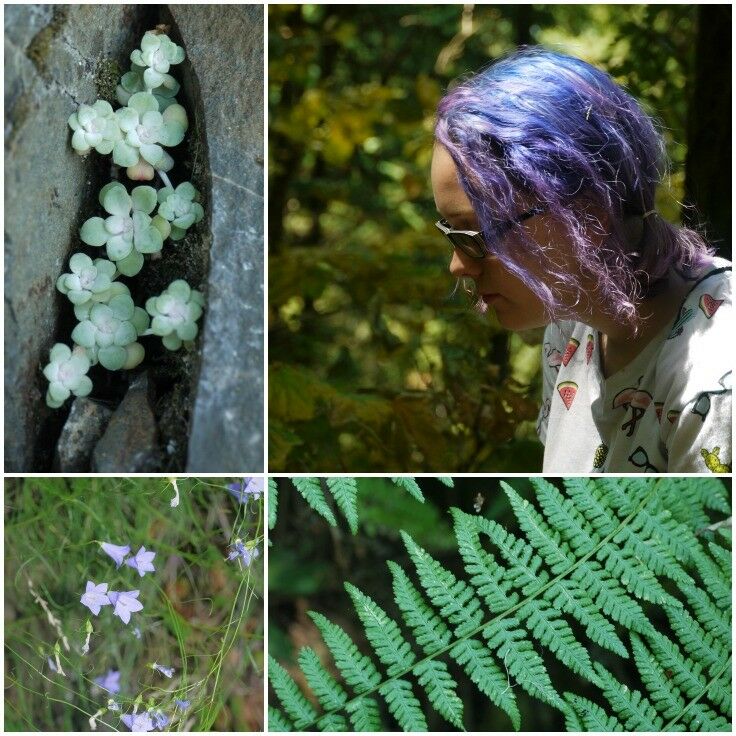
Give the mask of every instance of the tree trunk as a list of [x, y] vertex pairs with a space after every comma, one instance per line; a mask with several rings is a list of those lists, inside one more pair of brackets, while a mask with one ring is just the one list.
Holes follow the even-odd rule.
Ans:
[[694, 88], [688, 115], [684, 221], [692, 226], [699, 222], [705, 226], [708, 238], [719, 250], [719, 255], [730, 256], [731, 187], [730, 151], [731, 147], [731, 5], [699, 5], [694, 75]]

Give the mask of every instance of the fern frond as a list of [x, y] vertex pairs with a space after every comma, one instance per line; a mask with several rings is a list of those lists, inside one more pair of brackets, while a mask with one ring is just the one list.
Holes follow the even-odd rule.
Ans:
[[[455, 523], [455, 529], [461, 555], [465, 563], [465, 569], [471, 576], [471, 582], [493, 613], [499, 613], [513, 605], [518, 598], [518, 594], [510, 592], [512, 575], [484, 550], [480, 542], [478, 517], [471, 516], [454, 508], [452, 512]], [[576, 639], [567, 621], [543, 598], [524, 603], [517, 612], [518, 617], [537, 640], [574, 671], [596, 683], [596, 675], [592, 667], [587, 650]]]
[[404, 638], [396, 622], [387, 615], [372, 599], [350, 583], [345, 583], [345, 588], [353, 601], [357, 613], [364, 626], [367, 639], [371, 644], [381, 663], [387, 667], [387, 672], [391, 677], [412, 667], [416, 658], [410, 646]]
[[446, 486], [452, 488], [454, 487], [454, 482], [452, 478], [453, 477], [445, 476], [439, 476], [436, 478]]
[[312, 691], [325, 711], [336, 711], [341, 709], [348, 700], [348, 695], [341, 686], [327, 671], [322, 664], [316, 652], [308, 647], [303, 647], [299, 655], [299, 664]]
[[706, 591], [693, 584], [681, 584], [679, 588], [685, 596], [698, 621], [714, 636], [720, 638], [725, 645], [732, 640], [732, 633], [730, 609], [724, 610], [715, 605]]
[[499, 707], [508, 715], [515, 730], [520, 730], [521, 719], [513, 690], [507, 673], [501, 670], [484, 644], [475, 639], [464, 639], [454, 645], [450, 651], [452, 658], [461, 665], [473, 683]]
[[269, 529], [273, 529], [276, 523], [278, 504], [278, 490], [276, 480], [272, 478], [268, 478], [268, 525]]
[[728, 576], [721, 573], [721, 569], [718, 565], [705, 550], [701, 548], [699, 554], [695, 555], [693, 560], [704, 585], [715, 602], [718, 607], [724, 610], [730, 608], [732, 595], [731, 590], [730, 563], [730, 558], [727, 566]]
[[357, 482], [355, 478], [347, 477], [330, 477], [326, 479], [327, 486], [333, 496], [338, 507], [344, 515], [353, 534], [357, 534], [358, 526], [357, 497]]
[[[653, 519], [650, 514], [640, 511], [630, 523], [618, 532], [614, 540], [619, 547], [627, 550], [631, 556], [642, 561], [653, 574], [666, 576], [677, 582], [685, 582], [693, 580], [678, 562], [676, 557], [661, 536], [670, 537], [673, 533], [671, 519], [657, 519], [657, 523], [651, 523]], [[616, 533], [622, 521], [603, 500], [605, 493], [593, 479], [577, 477], [562, 480], [574, 504], [601, 537]], [[676, 529], [684, 534], [686, 528], [675, 525]]]
[[[549, 523], [558, 530], [577, 556], [586, 555], [600, 546], [602, 536], [597, 533], [571, 500], [564, 497], [560, 491], [548, 481], [542, 478], [531, 478], [530, 481], [536, 490], [540, 505]], [[621, 580], [625, 587], [638, 598], [662, 604], [667, 602], [672, 604], [675, 600], [666, 592], [657, 579], [655, 573], [646, 567], [630, 547], [619, 548], [615, 543], [602, 546], [596, 557], [614, 580]], [[595, 512], [588, 503], [587, 510]], [[612, 533], [618, 525], [614, 526], [608, 533]]]
[[315, 511], [328, 521], [332, 526], [336, 526], [337, 522], [333, 513], [326, 499], [318, 478], [310, 477], [296, 477], [292, 479], [294, 485], [302, 496], [312, 508]]
[[457, 684], [449, 672], [445, 662], [429, 659], [421, 662], [414, 667], [413, 674], [418, 677], [418, 682], [426, 692], [431, 703], [437, 712], [458, 729], [463, 730], [463, 704], [456, 691]]
[[421, 490], [414, 478], [401, 476], [391, 477], [391, 481], [397, 486], [406, 490], [411, 495], [419, 501], [423, 503], [425, 499]]
[[268, 706], [268, 732], [289, 732], [293, 730], [292, 725], [278, 709], [270, 705]]
[[521, 528], [525, 532], [530, 543], [541, 555], [550, 568], [553, 574], [558, 575], [573, 569], [571, 579], [587, 590], [594, 601], [605, 613], [628, 628], [644, 633], [652, 628], [651, 624], [638, 603], [596, 562], [588, 559], [578, 563], [576, 557], [557, 531], [549, 527], [544, 519], [534, 509], [531, 503], [521, 498], [514, 489], [502, 481], [501, 485], [509, 498]]
[[272, 686], [284, 709], [292, 720], [295, 728], [300, 730], [314, 722], [317, 718], [317, 713], [301, 692], [298, 686], [287, 672], [273, 657], [269, 657], [269, 677]]
[[362, 655], [350, 637], [339, 625], [335, 624], [319, 613], [310, 610], [308, 614], [322, 634], [323, 639], [331, 653], [338, 669], [347, 683], [359, 694], [376, 688], [381, 681], [381, 677], [372, 661], [366, 656]]
[[[488, 537], [498, 549], [502, 557], [509, 565], [506, 571], [506, 578], [527, 597], [547, 585], [549, 578], [542, 560], [524, 540], [516, 537], [494, 521], [478, 516], [471, 516], [455, 509], [452, 514], [464, 532], [458, 539], [461, 553], [466, 561], [466, 569], [474, 576], [471, 580], [478, 588], [478, 592], [484, 596], [491, 592], [498, 574], [483, 568], [489, 561], [481, 547], [482, 555], [477, 551], [481, 541], [473, 536], [473, 530]], [[617, 635], [613, 624], [601, 614], [600, 610], [591, 599], [586, 590], [571, 579], [564, 579], [552, 584], [542, 595], [553, 607], [570, 615], [581, 623], [592, 640], [623, 657], [629, 657], [626, 648]], [[509, 606], [516, 602], [517, 596], [509, 590], [502, 579], [499, 583], [500, 591], [509, 597]], [[475, 553], [477, 560], [471, 560]]]
[[632, 691], [625, 685], [621, 683], [599, 663], [595, 662], [595, 666], [601, 685], [601, 689], [616, 713], [622, 720], [627, 730], [638, 731], [661, 731], [663, 723], [662, 719], [650, 702], [637, 691]]
[[625, 730], [624, 726], [613, 716], [609, 715], [602, 707], [586, 698], [566, 691], [564, 698], [569, 703], [578, 719], [577, 723], [566, 723], [567, 731], [621, 732]]
[[[522, 727], [514, 689], [519, 685], [534, 698], [563, 712], [567, 728], [600, 730], [729, 730], [731, 707], [730, 534], [723, 534], [715, 523], [706, 531], [675, 517], [669, 509], [682, 485], [668, 478], [566, 479], [563, 491], [543, 480], [534, 480], [536, 506], [502, 483], [522, 532], [517, 537], [492, 520], [452, 508], [455, 535], [464, 570], [452, 573], [402, 530], [401, 535], [414, 568], [411, 575], [394, 562], [388, 561], [399, 618], [393, 618], [369, 596], [350, 583], [344, 584], [362, 624], [362, 630], [379, 664], [360, 651], [347, 632], [318, 613], [310, 613], [334, 660], [340, 682], [328, 672], [312, 649], [303, 648], [298, 661], [322, 713], [299, 691], [286, 670], [271, 666], [271, 682], [287, 716], [273, 708], [270, 717], [278, 728], [317, 728], [333, 731], [381, 730], [379, 695], [402, 730], [420, 731], [428, 729], [420, 700], [422, 690], [432, 707], [455, 728], [463, 729], [463, 704], [448, 664], [452, 659], [481, 691], [508, 715], [514, 728]], [[593, 658], [592, 641], [625, 658], [630, 655], [613, 623], [629, 629], [633, 661], [645, 690], [631, 690]], [[600, 705], [569, 691], [560, 696], [545, 667], [545, 648], [570, 670], [598, 686], [609, 705]], [[340, 480], [326, 485], [354, 532], [357, 522], [357, 484]], [[723, 502], [708, 503], [706, 482], [690, 493], [680, 511], [691, 509], [705, 517], [713, 504], [723, 508]], [[667, 614], [673, 635], [662, 634], [654, 606]], [[408, 490], [415, 479], [398, 478], [397, 485]], [[299, 479], [314, 501], [314, 486]], [[316, 481], [323, 502], [330, 504]]]
[[694, 620], [688, 611], [683, 608], [666, 607], [666, 612], [673, 630], [676, 634], [685, 651], [692, 657], [702, 662], [711, 674], [716, 671], [729, 655], [728, 647], [723, 645], [721, 641], [702, 628], [698, 622]]
[[727, 725], [727, 721], [701, 702], [691, 703], [686, 710], [685, 702], [678, 684], [672, 676], [668, 676], [656, 657], [652, 655], [638, 636], [632, 633], [631, 637], [633, 654], [643, 682], [647, 688], [658, 711], [665, 719], [677, 719], [681, 717], [690, 725], [692, 730], [720, 731]]
[[496, 619], [482, 631], [483, 635], [487, 640], [489, 648], [496, 650], [497, 655], [517, 681], [530, 695], [546, 702], [564, 712], [566, 706], [552, 684], [543, 661], [521, 629], [519, 620], [513, 617]]
[[427, 732], [427, 725], [419, 702], [414, 695], [410, 683], [402, 679], [387, 680], [379, 689], [379, 693], [384, 697], [390, 711], [404, 732]]
[[363, 697], [350, 701], [346, 707], [351, 723], [355, 731], [360, 732], [379, 732], [385, 730], [382, 724], [380, 714], [378, 703], [375, 699], [368, 697]]

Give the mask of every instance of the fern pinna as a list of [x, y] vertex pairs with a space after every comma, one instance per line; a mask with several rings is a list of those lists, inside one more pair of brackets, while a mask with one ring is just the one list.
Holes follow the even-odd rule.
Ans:
[[[731, 524], [712, 524], [708, 511], [730, 515], [729, 493], [718, 479], [565, 478], [563, 491], [545, 479], [531, 479], [536, 501], [526, 500], [508, 484], [501, 482], [521, 530], [514, 534], [492, 520], [454, 508], [451, 512], [465, 576], [458, 578], [402, 532], [413, 570], [407, 571], [394, 562], [387, 562], [400, 617], [393, 618], [355, 585], [345, 584], [372, 651], [363, 654], [344, 629], [317, 612], [309, 612], [335, 662], [329, 669], [311, 648], [302, 649], [298, 662], [312, 695], [304, 693], [281, 664], [270, 658], [269, 678], [280, 707], [270, 706], [269, 730], [379, 731], [396, 726], [385, 721], [386, 711], [403, 731], [426, 731], [427, 723], [417, 692], [453, 727], [463, 729], [463, 703], [450, 662], [502, 711], [516, 730], [522, 727], [516, 692], [518, 688], [563, 714], [567, 729], [600, 731], [731, 730]], [[553, 682], [544, 662], [551, 655], [574, 674], [562, 685]], [[637, 670], [639, 689], [630, 688], [613, 673], [627, 661]], [[590, 683], [585, 696], [568, 690], [579, 678]], [[590, 654], [603, 651], [606, 666]], [[663, 612], [670, 627], [660, 625]]]
[[[326, 520], [332, 526], [338, 526], [334, 509], [329, 499], [331, 498], [334, 505], [343, 514], [353, 534], [357, 534], [359, 523], [359, 512], [358, 503], [360, 487], [360, 478], [337, 476], [322, 479], [315, 477], [294, 477], [290, 479], [294, 487], [311, 508]], [[424, 503], [424, 496], [417, 482], [413, 477], [397, 476], [390, 479], [397, 488], [401, 489], [420, 502]], [[269, 482], [269, 528], [273, 529], [277, 521], [278, 501], [278, 487], [275, 479], [271, 478]], [[449, 488], [453, 486], [452, 478], [440, 477], [438, 479]]]

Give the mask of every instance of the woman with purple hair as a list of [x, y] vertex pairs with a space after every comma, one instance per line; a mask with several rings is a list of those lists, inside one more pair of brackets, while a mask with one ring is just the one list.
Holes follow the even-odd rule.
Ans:
[[578, 59], [536, 47], [515, 52], [453, 88], [439, 104], [432, 172], [433, 194], [442, 219], [436, 225], [452, 243], [451, 274], [472, 281], [480, 310], [493, 307], [501, 325], [513, 331], [546, 326], [542, 357], [544, 388], [538, 430], [545, 447], [544, 472], [731, 472], [731, 380], [734, 332], [731, 319], [730, 262], [717, 258], [698, 232], [667, 223], [655, 210], [655, 191], [665, 172], [667, 162], [662, 138], [637, 102], [605, 73]]

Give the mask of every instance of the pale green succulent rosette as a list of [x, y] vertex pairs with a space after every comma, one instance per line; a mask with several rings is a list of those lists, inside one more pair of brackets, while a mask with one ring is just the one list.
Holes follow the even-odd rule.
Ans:
[[92, 380], [86, 375], [91, 365], [90, 360], [82, 349], [71, 349], [66, 345], [57, 342], [50, 351], [50, 363], [42, 370], [49, 383], [46, 396], [46, 403], [51, 408], [60, 408], [69, 396], [73, 395], [81, 397], [89, 395], [92, 389]]
[[117, 273], [116, 265], [108, 260], [100, 258], [93, 260], [84, 253], [76, 253], [70, 258], [69, 265], [71, 273], [62, 274], [57, 281], [57, 289], [76, 305], [85, 303], [108, 292]]
[[131, 297], [127, 295], [120, 295], [112, 298], [108, 304], [95, 304], [90, 307], [88, 318], [80, 322], [71, 333], [74, 342], [89, 351], [88, 355], [95, 356], [101, 365], [109, 370], [118, 370], [126, 367], [130, 356], [127, 346], [135, 343], [139, 335], [144, 333], [148, 327], [148, 315], [141, 308], [136, 308]]
[[173, 351], [179, 349], [183, 343], [191, 343], [196, 337], [198, 333], [197, 320], [201, 317], [204, 304], [204, 297], [201, 292], [191, 289], [185, 280], [176, 280], [159, 296], [148, 299], [146, 303], [146, 310], [152, 317], [150, 329], [146, 333], [162, 337], [162, 342], [166, 348]]
[[[120, 84], [116, 88], [116, 95], [120, 105], [127, 106], [132, 95], [136, 93], [148, 91], [145, 84], [143, 75], [146, 68], [132, 63], [131, 69], [122, 76]], [[164, 81], [161, 85], [151, 90], [151, 94], [155, 97], [159, 107], [159, 111], [163, 113], [169, 106], [176, 103], [175, 95], [179, 93], [180, 85], [173, 76], [166, 74]]]
[[78, 111], [69, 117], [68, 123], [74, 132], [72, 138], [72, 147], [81, 155], [86, 155], [93, 148], [99, 153], [105, 155], [112, 152], [116, 143], [122, 139], [122, 135], [117, 118], [110, 104], [103, 100], [98, 100], [92, 105], [80, 105]]
[[121, 295], [126, 295], [130, 296], [130, 292], [127, 286], [121, 282], [117, 281], [113, 281], [108, 289], [102, 292], [92, 295], [90, 300], [82, 304], [76, 304], [74, 307], [74, 312], [78, 321], [82, 321], [89, 318], [89, 313], [92, 307], [96, 303], [108, 304], [113, 297]]
[[135, 187], [129, 195], [124, 186], [116, 181], [104, 186], [100, 192], [99, 199], [103, 207], [109, 214], [109, 218], [93, 217], [85, 222], [80, 231], [80, 236], [83, 242], [94, 247], [106, 246], [108, 258], [115, 263], [119, 271], [126, 276], [133, 276], [140, 272], [144, 261], [144, 254], [157, 253], [162, 249], [163, 241], [169, 235], [170, 225], [164, 218], [158, 215], [152, 218], [150, 214], [155, 209], [157, 201], [156, 189], [145, 185]]
[[141, 44], [141, 48], [133, 51], [130, 57], [133, 64], [144, 68], [143, 77], [147, 89], [151, 90], [165, 84], [170, 66], [183, 62], [185, 57], [184, 49], [176, 44], [165, 34], [149, 31], [144, 34]]
[[200, 197], [199, 193], [190, 182], [183, 182], [174, 189], [170, 187], [165, 187], [158, 191], [158, 200], [160, 204], [157, 213], [171, 223], [170, 238], [175, 241], [180, 240], [185, 236], [188, 228], [202, 220], [204, 216], [203, 206], [197, 201]]

